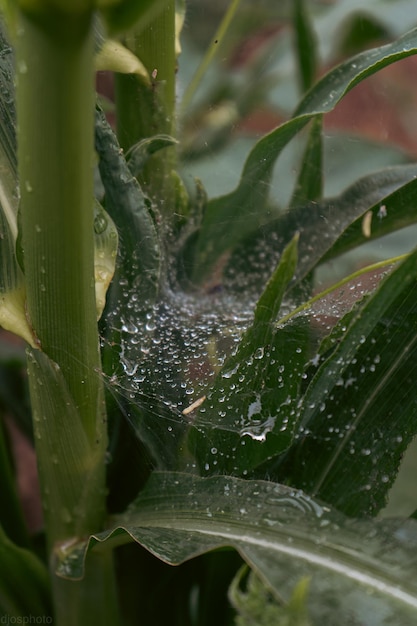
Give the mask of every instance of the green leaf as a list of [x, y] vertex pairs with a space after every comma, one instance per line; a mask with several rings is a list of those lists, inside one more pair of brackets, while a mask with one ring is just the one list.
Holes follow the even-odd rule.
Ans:
[[259, 221], [267, 199], [269, 186], [275, 161], [285, 146], [308, 122], [312, 117], [331, 111], [345, 94], [361, 81], [386, 66], [417, 52], [417, 30], [412, 30], [394, 42], [362, 53], [336, 67], [320, 80], [305, 96], [295, 111], [293, 118], [262, 138], [251, 151], [246, 161], [238, 187], [230, 193], [209, 202], [196, 247], [195, 268], [193, 278], [196, 282], [200, 282], [206, 278], [221, 255], [232, 249], [259, 226]]
[[0, 176], [0, 326], [15, 333], [25, 339], [30, 345], [35, 346], [33, 334], [26, 317], [25, 306], [25, 292], [23, 276], [16, 257], [18, 194], [15, 120], [16, 116], [14, 100], [14, 74], [12, 52], [3, 31], [3, 26], [0, 22]]
[[[415, 223], [417, 218], [415, 212], [410, 210], [417, 185], [417, 169], [414, 164], [388, 168], [360, 179], [343, 192], [340, 196], [296, 207], [259, 229], [259, 234], [255, 237], [248, 237], [236, 250], [229, 260], [225, 273], [225, 284], [228, 289], [236, 289], [234, 277], [238, 274], [245, 273], [245, 291], [259, 292], [259, 287], [267, 280], [270, 267], [277, 263], [282, 250], [295, 232], [299, 232], [299, 261], [295, 278], [300, 281], [321, 263], [342, 253], [357, 245]], [[367, 212], [372, 212], [370, 237], [365, 237], [363, 230], [363, 218]]]
[[[417, 172], [416, 166], [412, 164], [385, 169], [359, 180], [346, 190], [337, 198], [332, 198], [319, 203], [313, 203], [289, 212], [278, 219], [275, 227], [271, 225], [271, 231], [288, 233], [289, 238], [295, 230], [300, 233], [299, 255], [300, 261], [297, 270], [297, 280], [301, 279], [324, 260], [334, 257], [352, 248], [359, 240], [357, 232], [360, 226], [362, 234], [361, 243], [415, 223], [417, 218], [414, 212], [410, 210], [410, 201], [416, 189], [417, 183], [415, 179]], [[363, 219], [367, 212], [372, 212], [373, 217], [370, 237], [364, 236]], [[355, 223], [355, 236], [352, 237], [351, 224]], [[385, 221], [389, 211], [390, 217], [389, 226]], [[381, 206], [386, 208], [381, 213]]]
[[148, 72], [142, 62], [131, 51], [116, 40], [107, 39], [103, 41], [101, 46], [95, 57], [95, 67], [97, 71], [109, 71], [127, 74], [135, 74], [149, 86], [151, 85], [151, 80]]
[[121, 270], [123, 277], [129, 284], [134, 282], [139, 296], [143, 302], [151, 300], [155, 297], [159, 287], [160, 267], [161, 262], [158, 237], [154, 223], [150, 214], [149, 204], [138, 183], [131, 173], [115, 136], [102, 111], [97, 107], [96, 116], [96, 149], [99, 155], [99, 165], [100, 173], [106, 194], [105, 201], [106, 209], [122, 236], [123, 245], [121, 249]]
[[306, 6], [307, 2], [304, 0], [294, 0], [294, 17], [295, 43], [295, 50], [298, 60], [298, 64], [302, 94], [311, 87], [314, 81], [317, 70], [317, 45], [315, 35]]
[[290, 210], [296, 207], [304, 206], [309, 202], [317, 201], [321, 199], [323, 194], [323, 152], [322, 129], [322, 118], [319, 116], [313, 119], [306, 147], [301, 162], [301, 168], [293, 193], [289, 206]]
[[415, 521], [351, 521], [325, 507], [302, 493], [272, 482], [246, 481], [225, 476], [218, 476], [206, 479], [179, 473], [155, 473], [139, 497], [126, 513], [114, 520], [114, 528], [92, 536], [89, 540], [60, 550], [58, 575], [75, 579], [82, 575], [84, 560], [88, 551], [109, 549], [127, 542], [136, 541], [166, 563], [178, 564], [210, 550], [230, 546], [238, 550], [251, 567], [266, 581], [276, 597], [289, 601], [296, 583], [303, 576], [312, 577], [307, 610], [315, 622], [321, 618], [323, 623], [336, 623], [344, 626], [357, 623], [414, 626], [417, 614], [417, 586], [415, 576], [417, 545], [417, 525]]
[[[398, 189], [369, 206], [367, 210], [359, 214], [357, 218], [346, 228], [338, 239], [320, 261], [326, 261], [368, 242], [416, 223], [417, 217], [412, 209], [417, 191], [417, 181], [414, 174], [413, 179], [406, 182]], [[364, 215], [370, 213], [368, 221], [369, 230], [365, 233], [364, 224]], [[413, 173], [413, 166], [410, 166], [409, 173]]]
[[[105, 203], [106, 209], [117, 227], [120, 237], [120, 244], [115, 277], [108, 292], [106, 313], [103, 317], [101, 327], [101, 335], [104, 339], [102, 351], [103, 369], [108, 376], [118, 375], [121, 369], [120, 354], [120, 321], [129, 325], [131, 317], [135, 315], [135, 324], [146, 323], [146, 313], [151, 309], [159, 291], [161, 264], [160, 248], [158, 234], [150, 212], [150, 204], [133, 175], [125, 159], [115, 136], [102, 111], [97, 108], [96, 117], [96, 148], [100, 158], [99, 165], [100, 172], [105, 191]], [[158, 434], [150, 429], [146, 417], [153, 413], [147, 410], [145, 418], [143, 407], [136, 406], [129, 410], [123, 398], [117, 403], [114, 398], [109, 398], [109, 404], [112, 408], [111, 431], [113, 437], [119, 437], [120, 421], [126, 419], [122, 414], [126, 412], [131, 415], [137, 433], [141, 433], [147, 443], [150, 442], [154, 451], [155, 438], [159, 442]], [[130, 296], [134, 292], [137, 296], [137, 308], [132, 313]], [[146, 458], [144, 465], [148, 464], [149, 454], [145, 454]]]
[[52, 611], [49, 587], [49, 577], [47, 569], [39, 559], [30, 551], [17, 546], [8, 538], [0, 525], [0, 614], [6, 614], [10, 619], [15, 618], [16, 623], [25, 623], [16, 620], [29, 619], [29, 616], [35, 620], [49, 617], [52, 621]]
[[128, 163], [129, 169], [133, 176], [137, 177], [142, 171], [147, 162], [151, 156], [160, 150], [167, 147], [172, 146], [178, 143], [176, 139], [168, 135], [160, 134], [152, 137], [146, 138], [131, 147], [126, 154], [126, 158]]
[[[0, 525], [11, 540], [18, 545], [22, 547], [28, 547], [29, 541], [28, 535], [21, 505], [18, 494], [16, 477], [14, 471], [12, 458], [5, 426], [2, 419], [0, 423]], [[0, 408], [3, 403], [2, 390], [3, 383], [1, 381], [0, 386]], [[2, 368], [0, 368], [0, 376], [3, 376]], [[0, 418], [4, 417], [1, 410], [0, 412]]]
[[311, 622], [309, 621], [306, 609], [306, 604], [309, 582], [308, 578], [304, 576], [296, 586], [288, 604], [278, 603], [262, 580], [252, 571], [248, 576], [247, 587], [245, 591], [241, 590], [242, 580], [248, 569], [245, 565], [236, 575], [229, 590], [229, 597], [232, 604], [237, 611], [236, 626], [282, 626], [310, 626]]
[[375, 514], [385, 505], [387, 492], [394, 480], [404, 451], [417, 431], [417, 407], [413, 369], [417, 354], [417, 337], [415, 324], [417, 317], [417, 252], [413, 252], [401, 265], [382, 281], [377, 291], [344, 320], [339, 323], [338, 342], [328, 358], [321, 364], [307, 389], [300, 408], [300, 441], [295, 454], [288, 459], [288, 473], [292, 483], [352, 516]]
[[109, 215], [103, 209], [97, 200], [94, 207], [94, 267], [97, 317], [100, 318], [105, 305], [107, 290], [114, 275], [118, 245], [118, 234], [115, 226]]
[[[274, 327], [286, 288], [294, 273], [297, 261], [297, 236], [283, 253], [281, 261], [266, 287], [255, 308], [253, 323], [244, 334], [236, 351], [227, 359], [193, 422], [197, 429], [192, 431], [191, 437], [196, 446], [196, 456], [202, 470], [209, 473], [218, 472], [246, 473], [270, 457], [285, 450], [291, 444], [293, 433], [293, 421], [289, 418], [291, 401], [298, 395], [298, 386], [303, 368], [306, 344], [304, 326], [297, 323], [290, 325], [282, 332], [275, 332]], [[297, 349], [285, 351], [284, 346], [289, 344], [297, 345]], [[284, 369], [292, 371], [292, 376], [287, 378]]]
[[[59, 366], [39, 350], [28, 351], [28, 371], [31, 381], [31, 397], [35, 442], [42, 489], [41, 493], [44, 513], [48, 527], [53, 529], [55, 535], [60, 539], [73, 535], [74, 530], [82, 536], [87, 522], [86, 514], [95, 500], [97, 504], [90, 516], [90, 523], [100, 525], [102, 497], [101, 489], [104, 469], [104, 458], [103, 443], [98, 437], [91, 445], [84, 429], [81, 415], [69, 391], [67, 383]], [[97, 421], [102, 420], [104, 413], [104, 405], [102, 401], [97, 407]]]

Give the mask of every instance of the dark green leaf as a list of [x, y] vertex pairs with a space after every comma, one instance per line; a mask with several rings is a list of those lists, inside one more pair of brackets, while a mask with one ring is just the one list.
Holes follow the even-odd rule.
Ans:
[[[348, 250], [355, 245], [394, 231], [417, 222], [417, 213], [412, 209], [417, 180], [417, 165], [404, 165], [383, 170], [359, 180], [337, 197], [328, 199], [318, 203], [313, 202], [301, 207], [296, 207], [261, 228], [257, 237], [248, 237], [231, 257], [225, 272], [225, 287], [234, 291], [239, 284], [235, 277], [244, 273], [245, 279], [243, 286], [246, 292], [259, 293], [259, 290], [269, 277], [270, 270], [278, 261], [283, 248], [296, 232], [300, 233], [299, 246], [299, 262], [296, 274], [297, 280], [301, 280], [323, 261]], [[365, 237], [362, 226], [363, 217], [368, 211], [372, 211], [371, 233], [369, 238]]]
[[317, 70], [317, 48], [315, 35], [306, 6], [307, 2], [304, 0], [294, 0], [294, 19], [295, 41], [295, 51], [298, 59], [298, 63], [302, 93], [308, 90], [314, 82]]
[[[335, 257], [368, 242], [413, 224], [417, 222], [417, 213], [414, 208], [414, 204], [417, 191], [417, 171], [411, 180], [399, 188], [372, 205], [364, 212], [360, 213], [356, 219], [345, 229], [340, 237], [324, 256], [322, 261]], [[364, 213], [371, 212], [371, 219], [369, 219], [369, 232], [365, 235], [363, 224]], [[414, 166], [405, 166], [408, 171], [412, 174]]]
[[129, 169], [132, 175], [137, 178], [143, 169], [150, 157], [161, 149], [174, 145], [178, 143], [172, 136], [161, 134], [148, 138], [144, 139], [130, 148], [126, 154]]
[[244, 334], [235, 353], [227, 359], [205, 401], [196, 416], [194, 423], [196, 428], [191, 437], [196, 446], [196, 456], [202, 470], [209, 473], [226, 472], [246, 474], [267, 459], [280, 453], [289, 447], [293, 436], [295, 411], [292, 405], [298, 393], [308, 340], [308, 333], [303, 320], [297, 320], [281, 331], [275, 332], [274, 326], [286, 288], [293, 275], [297, 263], [296, 237], [283, 253], [281, 261], [256, 306], [253, 323]]
[[52, 610], [49, 592], [49, 578], [48, 571], [40, 560], [30, 551], [17, 546], [8, 538], [0, 526], [0, 615], [5, 613], [10, 620], [15, 619], [15, 623], [25, 623], [23, 619], [41, 620], [47, 618], [52, 620]]
[[337, 346], [319, 368], [308, 387], [300, 411], [301, 439], [295, 456], [288, 460], [289, 475], [293, 483], [352, 516], [376, 514], [385, 504], [387, 492], [395, 477], [404, 451], [417, 431], [417, 396], [415, 392], [414, 364], [417, 358], [417, 335], [416, 331], [417, 309], [417, 251], [380, 283], [379, 289], [351, 314], [338, 327], [344, 332]]
[[96, 149], [99, 155], [99, 165], [100, 173], [106, 194], [106, 209], [116, 225], [123, 241], [123, 245], [121, 249], [121, 261], [123, 278], [130, 283], [135, 282], [138, 295], [143, 302], [153, 298], [159, 288], [160, 260], [159, 241], [154, 223], [150, 214], [148, 203], [136, 179], [132, 176], [116, 138], [102, 111], [97, 108], [96, 119]]
[[[28, 547], [29, 541], [26, 527], [21, 506], [18, 495], [16, 478], [13, 469], [13, 465], [8, 438], [4, 423], [0, 423], [0, 525], [9, 538], [16, 544], [22, 547]], [[3, 417], [2, 412], [0, 409], [0, 416]]]
[[62, 550], [58, 572], [61, 576], [76, 578], [81, 576], [87, 551], [108, 549], [127, 542], [136, 541], [167, 563], [177, 564], [213, 549], [228, 546], [236, 548], [247, 562], [267, 581], [277, 598], [289, 600], [295, 585], [303, 575], [312, 577], [307, 611], [316, 620], [322, 619], [322, 623], [347, 626], [353, 623], [394, 626], [414, 626], [417, 614], [417, 587], [415, 575], [417, 552], [417, 526], [415, 521], [349, 521], [299, 492], [275, 483], [259, 481], [246, 481], [224, 476], [202, 479], [191, 475], [156, 473], [136, 501], [125, 514], [115, 520], [114, 528], [93, 536], [87, 541]]
[[210, 272], [221, 255], [232, 249], [259, 226], [261, 214], [264, 209], [268, 194], [269, 185], [274, 164], [280, 153], [290, 140], [302, 129], [313, 116], [331, 111], [342, 97], [357, 84], [369, 76], [388, 65], [417, 52], [417, 30], [413, 30], [396, 41], [387, 45], [366, 51], [341, 64], [326, 75], [308, 92], [297, 108], [292, 119], [262, 138], [253, 148], [246, 161], [238, 187], [232, 192], [226, 195], [212, 200], [207, 209], [196, 248], [196, 258], [193, 279], [200, 283]]
[[105, 340], [102, 352], [103, 370], [110, 376], [118, 374], [121, 366], [119, 350], [120, 338], [120, 320], [128, 324], [132, 313], [128, 309], [131, 292], [137, 293], [140, 312], [136, 315], [144, 319], [147, 310], [151, 307], [159, 289], [161, 262], [158, 234], [150, 212], [149, 204], [138, 183], [130, 171], [117, 140], [101, 109], [97, 107], [95, 133], [96, 149], [98, 153], [100, 173], [105, 190], [105, 201], [106, 209], [116, 226], [120, 237], [119, 256], [116, 267], [116, 273], [107, 296], [107, 307], [102, 324], [101, 334]]
[[290, 210], [296, 207], [305, 206], [309, 202], [318, 201], [322, 198], [323, 192], [323, 156], [322, 133], [322, 118], [319, 116], [313, 119], [309, 134], [308, 140], [301, 162], [301, 168], [293, 193], [289, 206]]

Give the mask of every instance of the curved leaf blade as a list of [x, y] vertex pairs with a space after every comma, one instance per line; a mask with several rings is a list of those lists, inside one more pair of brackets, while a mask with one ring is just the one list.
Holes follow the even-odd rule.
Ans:
[[[236, 473], [245, 475], [270, 457], [275, 456], [289, 447], [293, 439], [296, 412], [290, 409], [298, 394], [309, 338], [305, 325], [298, 320], [283, 332], [276, 332], [274, 327], [288, 283], [292, 279], [297, 263], [297, 235], [283, 252], [279, 264], [256, 305], [253, 323], [246, 331], [241, 339], [236, 352], [227, 359], [193, 422], [195, 428], [191, 432], [191, 439], [201, 471], [205, 473]], [[292, 373], [290, 377], [285, 371]]]
[[7, 537], [2, 527], [0, 527], [0, 616], [5, 614], [16, 623], [21, 623], [30, 616], [35, 620], [47, 617], [52, 615], [52, 606], [50, 594], [48, 572], [45, 566], [33, 552], [16, 545]]
[[363, 52], [333, 69], [308, 92], [295, 111], [293, 118], [262, 138], [254, 147], [246, 160], [238, 187], [230, 193], [209, 202], [198, 241], [193, 278], [197, 283], [205, 279], [221, 255], [232, 249], [259, 226], [261, 214], [265, 206], [274, 164], [280, 153], [287, 144], [308, 122], [313, 117], [331, 111], [345, 94], [361, 81], [389, 64], [417, 53], [417, 29], [413, 29], [394, 42], [374, 49]]
[[[319, 262], [323, 262], [346, 252], [360, 245], [416, 223], [417, 219], [417, 213], [414, 209], [414, 204], [417, 192], [417, 181], [414, 174], [412, 179], [405, 183], [399, 188], [368, 208], [366, 212], [362, 212], [343, 232], [339, 238]], [[365, 235], [363, 225], [364, 214], [370, 212], [369, 227], [369, 233]], [[414, 166], [410, 166], [410, 174]]]
[[[295, 232], [299, 232], [299, 262], [296, 274], [296, 281], [301, 280], [323, 262], [349, 250], [356, 245], [416, 223], [417, 215], [413, 208], [417, 184], [417, 165], [411, 164], [388, 168], [360, 179], [338, 196], [296, 207], [259, 229], [257, 237], [246, 238], [231, 257], [225, 273], [227, 289], [233, 290], [233, 276], [241, 271], [245, 271], [245, 289], [258, 292], [260, 286], [268, 280], [269, 268], [278, 262], [282, 250]], [[363, 218], [368, 211], [372, 213], [370, 237], [365, 236], [363, 230]], [[262, 258], [265, 269], [260, 270], [259, 258]], [[230, 270], [231, 279], [227, 278]]]
[[154, 473], [147, 486], [127, 512], [115, 520], [115, 528], [93, 536], [87, 541], [71, 547], [61, 546], [58, 575], [75, 579], [82, 575], [84, 560], [89, 550], [105, 550], [127, 542], [136, 541], [166, 563], [177, 564], [210, 550], [227, 546], [237, 549], [243, 557], [269, 584], [278, 597], [286, 596], [285, 579], [288, 586], [294, 587], [293, 568], [312, 578], [309, 610], [314, 613], [320, 602], [330, 617], [342, 626], [347, 626], [355, 620], [362, 624], [365, 611], [383, 613], [386, 625], [413, 626], [417, 613], [417, 586], [414, 574], [417, 562], [417, 525], [414, 520], [384, 522], [347, 520], [300, 492], [278, 484], [264, 481], [248, 481], [222, 476], [204, 479], [190, 475], [174, 473]]
[[295, 457], [288, 461], [292, 483], [352, 516], [375, 514], [384, 506], [388, 489], [392, 485], [405, 449], [417, 431], [417, 397], [415, 393], [414, 365], [417, 357], [417, 336], [415, 324], [417, 317], [417, 254], [415, 250], [402, 264], [383, 280], [376, 292], [360, 307], [339, 324], [341, 330], [334, 351], [320, 366], [307, 389], [300, 410], [300, 440]]
[[138, 183], [131, 173], [123, 155], [117, 140], [102, 111], [97, 106], [96, 113], [95, 142], [97, 151], [99, 155], [99, 168], [106, 194], [106, 209], [122, 236], [123, 242], [121, 263], [123, 267], [123, 277], [130, 283], [134, 280], [137, 286], [140, 282], [140, 296], [143, 301], [154, 298], [159, 286], [160, 266], [160, 257], [159, 242], [155, 226], [150, 213], [147, 201]]

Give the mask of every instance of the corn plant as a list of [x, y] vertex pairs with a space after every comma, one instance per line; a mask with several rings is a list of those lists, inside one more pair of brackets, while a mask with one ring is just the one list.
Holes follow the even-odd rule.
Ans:
[[[1, 406], [25, 429], [36, 450], [43, 514], [43, 532], [29, 533], [18, 497], [8, 430], [0, 431], [0, 621], [4, 623], [109, 624], [151, 624], [206, 625], [415, 624], [417, 614], [415, 501], [408, 490], [409, 514], [387, 518], [382, 516], [417, 428], [417, 397], [414, 389], [417, 253], [414, 249], [377, 260], [320, 287], [322, 269], [390, 233], [416, 224], [417, 165], [404, 158], [389, 160], [384, 168], [365, 174], [332, 197], [326, 194], [323, 120], [354, 87], [382, 69], [417, 53], [417, 31], [391, 27], [391, 2], [373, 3], [368, 17], [352, 12], [352, 3], [343, 0], [330, 7], [300, 0], [282, 4], [230, 2], [219, 20], [192, 80], [176, 87], [185, 5], [167, 0], [4, 0], [1, 42], [0, 227], [0, 325], [24, 339], [30, 406], [12, 392], [21, 377], [22, 353], [18, 348], [2, 359]], [[252, 142], [235, 187], [209, 197], [199, 176], [206, 158], [215, 159], [219, 178], [223, 153], [236, 128], [279, 86], [265, 68], [273, 57], [287, 97], [290, 77], [299, 101], [285, 120]], [[230, 52], [239, 35], [275, 18], [286, 23], [237, 74], [222, 70], [219, 60]], [[323, 73], [320, 50], [328, 17], [340, 12], [339, 20], [353, 19], [346, 41], [354, 52]], [[288, 198], [278, 201], [273, 190], [287, 182], [280, 166], [297, 137], [303, 145]], [[114, 72], [114, 106], [95, 93], [95, 70]], [[370, 33], [374, 45], [357, 34]]]

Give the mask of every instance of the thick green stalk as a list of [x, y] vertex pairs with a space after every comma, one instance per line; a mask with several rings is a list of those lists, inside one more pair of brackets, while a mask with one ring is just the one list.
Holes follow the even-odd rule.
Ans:
[[[46, 8], [34, 19], [19, 11], [16, 43], [17, 65], [18, 158], [21, 195], [22, 239], [27, 300], [27, 313], [40, 348], [28, 358], [36, 444], [44, 509], [46, 534], [50, 555], [57, 543], [98, 531], [102, 527], [105, 513], [105, 455], [107, 440], [100, 369], [100, 355], [95, 303], [93, 222], [94, 106], [92, 12], [66, 14]], [[60, 591], [55, 600], [58, 625], [89, 624], [97, 611], [97, 578], [111, 576], [111, 564], [106, 563], [107, 573], [92, 575], [93, 587], [85, 580], [85, 593], [74, 596], [71, 583], [54, 585]], [[105, 593], [100, 602], [114, 604]]]
[[[117, 112], [117, 129], [119, 141], [125, 151], [140, 140], [162, 133], [175, 136], [175, 84], [176, 80], [175, 19], [175, 0], [170, 0], [149, 24], [142, 30], [140, 23], [128, 36], [125, 43], [139, 58], [145, 66], [151, 78], [151, 87], [137, 76], [117, 74], [115, 81]], [[173, 203], [169, 201], [173, 193], [173, 185], [169, 175], [176, 165], [175, 148], [171, 147], [154, 154], [145, 170], [142, 180], [150, 194], [167, 213], [173, 210]]]
[[100, 366], [94, 290], [93, 197], [93, 135], [94, 121], [93, 52], [89, 14], [71, 24], [62, 16], [46, 21], [46, 25], [38, 24], [20, 14], [17, 49], [18, 150], [23, 242], [28, 311], [32, 327], [40, 343], [41, 349], [61, 367], [72, 395], [83, 417], [84, 427], [91, 442], [96, 436], [96, 420], [98, 385], [97, 377], [90, 375]]

